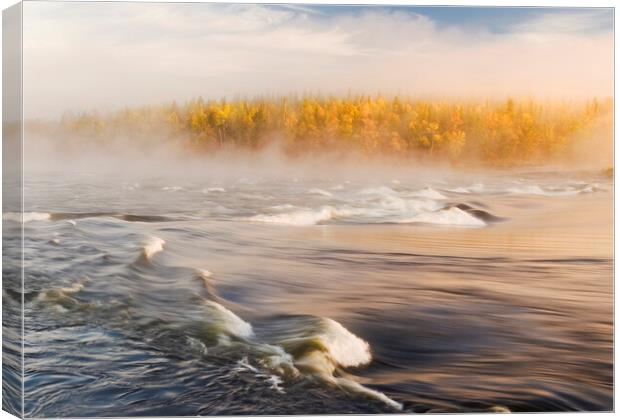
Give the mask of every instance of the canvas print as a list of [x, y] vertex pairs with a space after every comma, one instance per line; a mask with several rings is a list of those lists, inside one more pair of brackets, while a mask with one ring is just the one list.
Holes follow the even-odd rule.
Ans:
[[3, 410], [25, 418], [87, 417], [613, 411], [613, 154], [614, 12], [613, 8], [354, 5], [23, 1], [3, 12]]

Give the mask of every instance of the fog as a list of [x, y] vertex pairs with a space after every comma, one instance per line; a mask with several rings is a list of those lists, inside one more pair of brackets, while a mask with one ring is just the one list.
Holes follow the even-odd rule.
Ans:
[[354, 181], [369, 183], [414, 180], [433, 180], [463, 177], [492, 177], [499, 174], [520, 173], [530, 171], [590, 171], [601, 172], [613, 166], [613, 133], [609, 116], [600, 120], [592, 130], [575, 138], [564, 152], [544, 162], [515, 165], [506, 165], [469, 159], [455, 162], [414, 151], [403, 154], [379, 154], [367, 155], [354, 151], [330, 150], [293, 156], [285, 150], [280, 138], [274, 138], [258, 149], [225, 146], [205, 152], [191, 147], [184, 136], [170, 136], [163, 127], [160, 135], [131, 136], [121, 133], [98, 141], [71, 133], [25, 128], [24, 164], [26, 176], [32, 173], [35, 179], [40, 173], [64, 176], [78, 176], [82, 173], [96, 174], [116, 179], [148, 178], [202, 180], [229, 182], [241, 180], [301, 180], [328, 179], [341, 182]]
[[343, 181], [352, 180], [364, 181], [401, 179], [420, 176], [430, 179], [433, 174], [445, 173], [452, 170], [447, 162], [428, 162], [411, 155], [405, 159], [392, 156], [369, 157], [353, 152], [326, 152], [295, 157], [288, 155], [276, 138], [261, 150], [251, 150], [236, 148], [225, 148], [207, 153], [198, 153], [187, 147], [183, 140], [171, 138], [167, 136], [142, 138], [119, 136], [107, 139], [103, 145], [78, 136], [61, 138], [26, 130], [25, 155], [24, 164], [26, 175], [42, 173], [63, 175], [89, 173], [110, 177], [140, 177], [172, 179], [199, 179], [232, 182], [242, 179], [255, 180], [294, 180], [331, 179]]

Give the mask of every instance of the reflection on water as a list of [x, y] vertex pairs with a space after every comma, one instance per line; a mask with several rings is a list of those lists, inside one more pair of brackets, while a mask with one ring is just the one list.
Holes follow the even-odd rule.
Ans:
[[[26, 180], [25, 249], [26, 273], [26, 416], [94, 416], [420, 412], [612, 410], [612, 184], [596, 174], [547, 173], [417, 180], [389, 179], [380, 181], [243, 179], [229, 181], [151, 178], [118, 179], [85, 173], [70, 177], [45, 174]], [[21, 297], [11, 282], [19, 277], [7, 265], [3, 303], [9, 307]], [[18, 235], [20, 214], [3, 214], [8, 234]]]

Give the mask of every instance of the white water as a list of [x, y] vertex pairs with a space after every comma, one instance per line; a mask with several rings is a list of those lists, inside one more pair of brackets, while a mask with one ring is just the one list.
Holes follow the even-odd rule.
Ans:
[[21, 222], [26, 223], [34, 221], [45, 221], [51, 219], [51, 213], [35, 212], [26, 212], [22, 213], [14, 212], [7, 212], [3, 214], [3, 220], [20, 223]]
[[448, 209], [444, 209], [434, 212], [422, 213], [411, 218], [399, 220], [399, 223], [419, 223], [443, 225], [461, 226], [482, 227], [486, 225], [485, 222], [456, 207], [452, 207]]
[[151, 259], [156, 253], [163, 251], [165, 242], [164, 240], [158, 237], [150, 237], [143, 247], [144, 254], [147, 259]]

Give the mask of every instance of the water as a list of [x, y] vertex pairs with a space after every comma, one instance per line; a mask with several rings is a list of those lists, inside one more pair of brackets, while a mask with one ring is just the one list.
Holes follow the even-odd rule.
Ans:
[[[460, 174], [406, 179], [254, 178], [179, 176], [104, 176], [88, 172], [68, 172], [31, 175], [25, 183], [25, 412], [28, 417], [174, 415], [613, 410], [612, 325], [613, 298], [612, 183], [595, 172]], [[5, 323], [18, 322], [6, 313], [20, 298], [17, 272], [10, 263], [13, 253], [5, 261]], [[5, 237], [17, 239], [19, 214], [4, 213]], [[7, 336], [4, 349], [17, 349], [18, 337]]]

